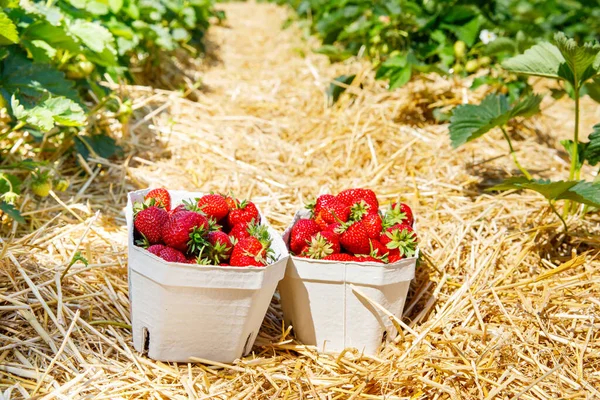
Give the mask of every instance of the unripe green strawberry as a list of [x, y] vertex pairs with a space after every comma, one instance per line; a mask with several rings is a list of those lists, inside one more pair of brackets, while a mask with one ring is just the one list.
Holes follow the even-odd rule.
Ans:
[[455, 56], [457, 59], [461, 59], [465, 57], [467, 47], [465, 42], [459, 40], [454, 43], [454, 52]]
[[56, 181], [55, 188], [58, 191], [63, 192], [68, 189], [69, 185], [70, 185], [69, 181], [66, 179], [60, 179]]
[[41, 197], [47, 197], [52, 189], [52, 183], [48, 180], [36, 180], [31, 183], [31, 189], [34, 194]]
[[478, 60], [469, 60], [465, 65], [465, 69], [468, 73], [472, 73], [478, 70], [479, 68], [479, 64]]
[[486, 56], [479, 58], [479, 66], [482, 67], [487, 67], [491, 62], [491, 58], [487, 56]]

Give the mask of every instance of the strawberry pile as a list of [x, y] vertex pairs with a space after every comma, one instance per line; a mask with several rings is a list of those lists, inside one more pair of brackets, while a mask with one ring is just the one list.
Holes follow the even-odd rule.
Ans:
[[134, 204], [134, 221], [136, 245], [146, 248], [151, 253], [169, 262], [229, 266], [266, 266], [272, 258], [271, 239], [266, 226], [260, 224], [260, 216], [255, 204], [250, 201], [240, 201], [234, 197], [217, 194], [208, 194], [172, 208], [170, 193], [165, 188], [157, 188], [147, 193], [143, 203]]
[[337, 195], [325, 194], [318, 197], [315, 202], [306, 206], [311, 212], [311, 218], [298, 220], [291, 230], [289, 242], [289, 249], [293, 255], [315, 259], [343, 261], [392, 263], [415, 254], [417, 245], [417, 236], [413, 229], [414, 218], [410, 207], [403, 203], [393, 203], [390, 209], [383, 213], [379, 210], [379, 204], [375, 193], [368, 189], [355, 188], [342, 191]]

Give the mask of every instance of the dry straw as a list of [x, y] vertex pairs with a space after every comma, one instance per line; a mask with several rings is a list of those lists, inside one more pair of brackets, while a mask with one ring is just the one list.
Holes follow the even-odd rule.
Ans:
[[[320, 398], [324, 399], [437, 398], [509, 399], [600, 398], [600, 276], [598, 216], [571, 220], [572, 235], [567, 237], [541, 197], [531, 193], [491, 196], [482, 191], [485, 186], [515, 172], [502, 137], [497, 133], [456, 151], [450, 149], [446, 126], [431, 124], [431, 106], [448, 106], [479, 99], [483, 94], [465, 90], [466, 83], [427, 76], [400, 90], [389, 92], [374, 78], [367, 65], [357, 60], [334, 66], [309, 50], [315, 43], [302, 41], [297, 30], [279, 30], [287, 15], [284, 9], [268, 4], [225, 3], [229, 26], [212, 28], [210, 37], [222, 62], [203, 71], [204, 87], [196, 103], [182, 98], [179, 93], [138, 86], [121, 87], [123, 93], [134, 98], [135, 118], [121, 139], [127, 153], [123, 163], [94, 158], [85, 163], [86, 174], [74, 176], [72, 190], [41, 201], [27, 196], [22, 209], [32, 223], [3, 231], [0, 269], [0, 398], [190, 399]], [[302, 203], [315, 194], [358, 185], [376, 188], [383, 203], [399, 197], [412, 205], [420, 221], [423, 262], [412, 285], [403, 320], [395, 322], [403, 333], [376, 357], [366, 357], [351, 349], [338, 356], [323, 355], [294, 341], [290, 327], [283, 326], [278, 301], [273, 300], [252, 355], [230, 366], [204, 360], [191, 364], [166, 364], [143, 357], [132, 349], [127, 292], [125, 222], [122, 210], [129, 190], [158, 184], [175, 189], [232, 191], [255, 200], [278, 229], [282, 230]], [[545, 115], [514, 128], [521, 160], [542, 177], [564, 177], [569, 166], [556, 141], [569, 133], [570, 110], [567, 103], [548, 103]], [[357, 73], [357, 81], [335, 107], [328, 107], [323, 88], [340, 73]], [[598, 121], [598, 109], [587, 103], [583, 127]], [[88, 259], [89, 265], [77, 262], [64, 274], [76, 253]], [[65, 164], [64, 173], [77, 170]]]

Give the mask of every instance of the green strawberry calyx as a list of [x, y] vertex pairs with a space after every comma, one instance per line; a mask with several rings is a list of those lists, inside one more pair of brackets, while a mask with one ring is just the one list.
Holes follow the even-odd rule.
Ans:
[[310, 239], [309, 246], [307, 253], [308, 256], [313, 259], [321, 259], [329, 255], [333, 254], [333, 247], [331, 243], [324, 237], [319, 233], [318, 233]]
[[391, 241], [385, 246], [390, 249], [398, 249], [401, 255], [408, 257], [411, 257], [415, 254], [417, 245], [417, 238], [415, 233], [406, 229], [401, 230], [400, 229], [396, 229], [386, 232], [385, 234]]

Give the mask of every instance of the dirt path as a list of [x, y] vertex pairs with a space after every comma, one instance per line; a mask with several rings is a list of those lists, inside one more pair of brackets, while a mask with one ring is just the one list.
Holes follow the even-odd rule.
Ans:
[[[136, 111], [128, 133], [121, 139], [126, 151], [125, 163], [97, 159], [87, 162], [87, 173], [73, 180], [72, 190], [36, 205], [31, 198], [27, 207], [35, 232], [11, 240], [0, 261], [0, 388], [10, 399], [52, 393], [71, 399], [93, 394], [103, 398], [342, 398], [367, 395], [424, 398], [485, 398], [521, 396], [521, 391], [534, 398], [557, 396], [580, 398], [599, 393], [599, 334], [586, 325], [600, 310], [598, 282], [600, 266], [593, 253], [564, 265], [573, 255], [600, 245], [589, 233], [594, 223], [575, 222], [573, 238], [567, 241], [543, 199], [531, 194], [492, 196], [482, 193], [482, 186], [515, 172], [507, 156], [469, 168], [469, 164], [505, 155], [507, 147], [499, 134], [483, 138], [478, 145], [451, 151], [445, 127], [427, 122], [428, 103], [459, 104], [468, 93], [462, 82], [431, 78], [418, 79], [403, 89], [388, 93], [382, 82], [375, 81], [368, 65], [357, 60], [331, 66], [324, 57], [310, 52], [314, 44], [304, 42], [298, 29], [281, 30], [287, 11], [270, 3], [221, 3], [228, 16], [227, 26], [211, 28], [209, 39], [220, 62], [208, 63], [197, 103], [180, 98], [182, 94], [131, 86], [122, 89], [134, 98]], [[413, 206], [419, 220], [421, 250], [426, 256], [417, 273], [406, 308], [404, 341], [386, 347], [377, 359], [350, 352], [343, 358], [321, 356], [296, 344], [283, 334], [277, 301], [272, 304], [254, 349], [257, 360], [241, 362], [233, 369], [156, 363], [137, 354], [131, 345], [127, 291], [127, 260], [123, 210], [128, 190], [160, 185], [175, 189], [230, 191], [256, 201], [273, 224], [281, 231], [304, 201], [320, 192], [335, 191], [355, 185], [375, 188], [383, 202], [400, 197]], [[563, 176], [569, 165], [529, 129], [518, 143], [524, 163], [544, 177]], [[358, 74], [362, 86], [349, 89], [355, 96], [343, 96], [335, 107], [328, 107], [324, 92], [332, 78], [342, 74]], [[75, 263], [60, 285], [57, 279], [78, 251], [90, 264]], [[535, 123], [543, 130], [549, 124], [542, 120]]]

